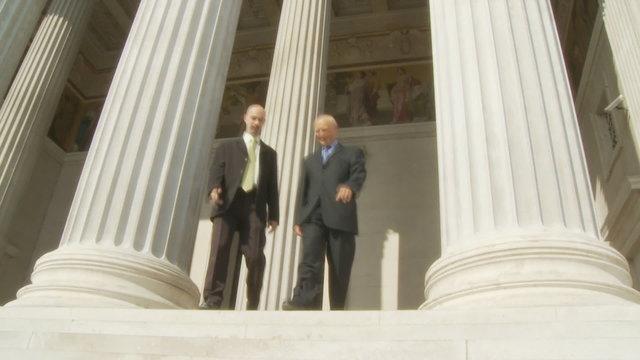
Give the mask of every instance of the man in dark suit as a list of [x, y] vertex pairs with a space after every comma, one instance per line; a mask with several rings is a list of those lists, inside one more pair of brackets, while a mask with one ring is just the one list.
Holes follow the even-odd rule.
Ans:
[[332, 311], [344, 309], [351, 270], [355, 252], [355, 236], [358, 232], [357, 212], [355, 199], [362, 187], [366, 177], [365, 163], [363, 151], [358, 148], [344, 146], [337, 141], [338, 124], [331, 115], [320, 115], [315, 122], [315, 137], [322, 147], [304, 160], [298, 191], [294, 230], [298, 236], [302, 237], [303, 251], [298, 270], [298, 279], [292, 299], [283, 304], [283, 310], [321, 309], [322, 304], [323, 281], [325, 254], [329, 265], [329, 296]]
[[268, 223], [270, 234], [278, 227], [279, 211], [277, 181], [277, 159], [275, 150], [260, 140], [259, 136], [265, 121], [265, 111], [262, 106], [255, 104], [249, 106], [244, 115], [245, 130], [242, 137], [223, 142], [216, 151], [210, 174], [209, 199], [214, 204], [211, 218], [213, 222], [212, 245], [203, 294], [204, 300], [203, 308], [212, 309], [219, 309], [222, 301], [228, 267], [231, 241], [235, 232], [239, 232], [239, 247], [245, 258], [248, 270], [247, 280], [247, 309], [257, 309], [259, 301], [266, 259], [263, 251], [266, 239], [265, 228]]

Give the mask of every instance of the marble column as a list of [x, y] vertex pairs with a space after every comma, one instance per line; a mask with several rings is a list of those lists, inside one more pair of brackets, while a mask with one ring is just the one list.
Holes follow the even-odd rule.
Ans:
[[[264, 141], [274, 147], [278, 154], [280, 202], [280, 225], [274, 236], [269, 236], [265, 249], [267, 260], [264, 283], [260, 305], [261, 309], [275, 310], [280, 308], [282, 301], [290, 297], [292, 289], [295, 284], [300, 243], [292, 231], [294, 215], [296, 192], [301, 163], [304, 157], [314, 149], [314, 139], [313, 122], [324, 106], [324, 100], [328, 54], [330, 16], [330, 0], [284, 0], [282, 9], [270, 77], [266, 102], [267, 121], [262, 136]], [[245, 291], [242, 286], [239, 291]], [[246, 296], [239, 296], [240, 300]]]
[[640, 2], [636, 0], [603, 0], [603, 18], [611, 47], [621, 90], [624, 95], [625, 105], [628, 109], [629, 115], [629, 127], [635, 144], [636, 152], [640, 155], [640, 85], [640, 62], [640, 29], [637, 25], [637, 21], [640, 17]]
[[142, 0], [114, 77], [79, 183], [59, 248], [39, 259], [32, 275], [32, 284], [20, 290], [15, 305], [148, 307], [153, 308], [192, 308], [197, 306], [199, 297], [198, 289], [187, 274], [192, 255], [195, 232], [202, 200], [209, 158], [241, 5], [239, 0], [156, 1]]
[[21, 59], [26, 49], [31, 36], [34, 32], [38, 21], [46, 4], [46, 0], [14, 1], [16, 0], [0, 0], [0, 39], [2, 39], [0, 46], [0, 64], [2, 64], [2, 70], [0, 73], [0, 105], [4, 98]]
[[[0, 260], [19, 248], [7, 236], [9, 224], [30, 177], [38, 154], [50, 125], [64, 87], [83, 38], [95, 1], [53, 0], [50, 5], [5, 99], [0, 110]], [[33, 2], [20, 1], [23, 7]]]
[[427, 271], [424, 308], [441, 308], [623, 304], [640, 302], [640, 295], [630, 287], [631, 281], [626, 260], [601, 239], [597, 227], [584, 157], [572, 100], [549, 0], [430, 0], [437, 118], [442, 249], [442, 257]]

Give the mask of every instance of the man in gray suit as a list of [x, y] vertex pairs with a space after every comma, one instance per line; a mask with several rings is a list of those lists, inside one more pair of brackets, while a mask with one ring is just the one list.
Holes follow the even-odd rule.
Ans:
[[322, 309], [322, 299], [325, 255], [329, 265], [329, 297], [332, 310], [342, 310], [345, 306], [345, 302], [355, 250], [355, 236], [358, 232], [357, 212], [355, 197], [360, 191], [366, 178], [365, 161], [363, 151], [358, 148], [344, 146], [337, 141], [338, 125], [333, 117], [325, 114], [318, 117], [315, 122], [315, 137], [322, 147], [304, 160], [297, 197], [294, 232], [303, 239], [303, 251], [298, 270], [298, 279], [292, 299], [283, 304], [283, 310]]

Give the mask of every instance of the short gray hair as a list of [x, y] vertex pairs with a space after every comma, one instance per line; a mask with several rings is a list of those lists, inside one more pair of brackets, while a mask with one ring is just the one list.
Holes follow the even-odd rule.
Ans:
[[333, 116], [329, 114], [320, 114], [316, 119], [314, 122], [314, 124], [319, 122], [322, 121], [326, 121], [330, 123], [336, 127], [337, 128], [338, 127], [338, 123], [337, 122]]

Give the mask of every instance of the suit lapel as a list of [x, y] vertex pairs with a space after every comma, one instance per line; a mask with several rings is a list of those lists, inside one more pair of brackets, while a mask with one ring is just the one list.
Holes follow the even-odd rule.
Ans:
[[[233, 166], [238, 169], [234, 171], [240, 171], [243, 173], [247, 163], [248, 157], [248, 152], [243, 138], [241, 137], [236, 140], [234, 146], [236, 151], [234, 153], [231, 158], [234, 159]], [[240, 178], [238, 185], [240, 185], [242, 177]]]
[[261, 140], [260, 140], [259, 161], [258, 185], [259, 189], [262, 182], [263, 176], [263, 175], [267, 168], [266, 161], [268, 160], [266, 155], [266, 147], [265, 143]]
[[261, 139], [260, 142], [260, 148], [259, 152], [260, 160], [260, 164], [262, 167], [263, 161], [263, 155], [266, 151], [266, 145]]
[[322, 162], [322, 156], [321, 152], [322, 147], [320, 147], [314, 152], [312, 156], [313, 158], [313, 162], [317, 164], [320, 168], [324, 167], [324, 165]]
[[236, 140], [236, 145], [239, 149], [240, 150], [244, 157], [248, 156], [247, 148], [243, 138], [241, 136], [240, 138]]
[[329, 159], [329, 161], [336, 155], [343, 150], [343, 148], [342, 144], [338, 142], [336, 145], [336, 147], [332, 155]]

